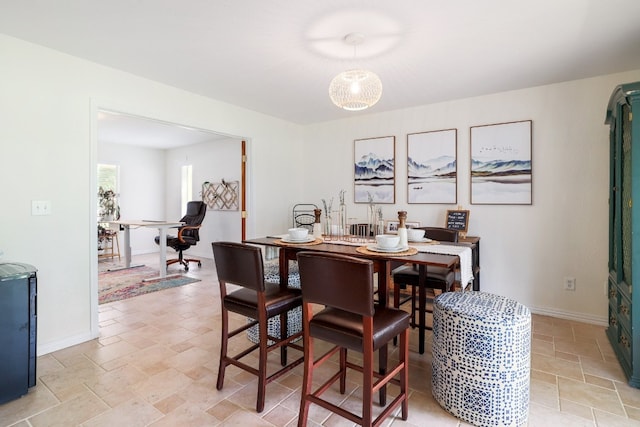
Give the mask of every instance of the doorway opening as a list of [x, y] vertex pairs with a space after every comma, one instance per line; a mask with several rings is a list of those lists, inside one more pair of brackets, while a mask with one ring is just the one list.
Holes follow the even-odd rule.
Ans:
[[[169, 122], [96, 108], [95, 141], [92, 170], [97, 171], [97, 164], [113, 164], [118, 170], [118, 197], [121, 219], [178, 221], [183, 215], [187, 200], [202, 200], [201, 187], [204, 182], [222, 179], [239, 181], [241, 206], [237, 212], [225, 213], [223, 218], [219, 212], [209, 210], [202, 225], [200, 239], [202, 243], [225, 239], [238, 241], [245, 238], [245, 221], [247, 185], [246, 154], [246, 138], [237, 137]], [[143, 254], [157, 252], [159, 248], [149, 230], [130, 233], [130, 254]], [[96, 337], [99, 332], [98, 319], [98, 256], [93, 258], [91, 293], [92, 334]], [[211, 258], [210, 245], [200, 244], [190, 248], [190, 253], [197, 257]], [[97, 185], [98, 179], [95, 171], [91, 181]], [[98, 227], [98, 217], [93, 227]], [[123, 243], [124, 239], [120, 236], [119, 242]], [[173, 255], [170, 249], [169, 258]], [[189, 179], [185, 180], [185, 172]]]

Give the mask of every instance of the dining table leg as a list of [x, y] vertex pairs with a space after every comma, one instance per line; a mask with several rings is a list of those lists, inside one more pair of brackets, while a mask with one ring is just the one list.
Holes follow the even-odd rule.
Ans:
[[418, 324], [419, 341], [418, 345], [419, 349], [419, 354], [424, 354], [425, 348], [425, 340], [426, 318], [426, 265], [420, 264], [418, 268], [418, 296], [419, 300], [418, 309], [418, 315], [419, 319]]
[[[296, 256], [294, 251], [291, 255], [285, 248], [281, 248], [279, 255], [279, 274], [280, 276], [279, 285], [281, 289], [286, 289], [289, 285], [289, 256]], [[281, 348], [281, 365], [285, 366], [287, 362], [287, 346], [284, 344]], [[284, 324], [281, 322], [280, 326], [282, 331]], [[289, 331], [285, 331], [285, 337], [288, 332]]]

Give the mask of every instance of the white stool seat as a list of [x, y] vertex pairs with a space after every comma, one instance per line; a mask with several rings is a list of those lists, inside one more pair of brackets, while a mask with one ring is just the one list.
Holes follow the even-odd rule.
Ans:
[[518, 426], [526, 424], [529, 410], [531, 315], [529, 309], [516, 301], [500, 296], [482, 292], [448, 292], [440, 295], [434, 300], [433, 321], [433, 358], [432, 391], [434, 397], [443, 408], [458, 418], [477, 426]]

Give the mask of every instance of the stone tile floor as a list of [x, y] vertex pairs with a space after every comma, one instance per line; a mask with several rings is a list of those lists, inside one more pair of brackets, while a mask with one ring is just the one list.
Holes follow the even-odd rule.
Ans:
[[[0, 406], [0, 426], [229, 426], [292, 426], [296, 424], [301, 382], [302, 366], [268, 386], [265, 410], [259, 414], [255, 412], [257, 382], [253, 376], [233, 367], [227, 369], [224, 389], [218, 392], [215, 387], [219, 350], [220, 306], [218, 286], [212, 260], [204, 260], [200, 269], [193, 265], [188, 275], [202, 279], [195, 283], [100, 306], [100, 338], [39, 357], [37, 385], [26, 396]], [[531, 382], [529, 426], [640, 426], [640, 390], [629, 387], [604, 333], [604, 327], [543, 316], [534, 315], [531, 367]], [[441, 409], [431, 396], [431, 356], [429, 350], [423, 355], [417, 354], [417, 330], [410, 333], [410, 415], [407, 421], [393, 418], [385, 422], [384, 426], [468, 426]], [[342, 426], [352, 423], [312, 405], [309, 425]], [[358, 377], [353, 374], [345, 397], [333, 390], [333, 398], [339, 400], [347, 398], [350, 406], [359, 404]], [[137, 257], [136, 262], [158, 265], [156, 255]], [[270, 366], [275, 367], [278, 362], [275, 354]], [[234, 322], [244, 322], [241, 317], [232, 317]], [[432, 335], [427, 333], [428, 349]], [[180, 271], [174, 264], [169, 270]]]

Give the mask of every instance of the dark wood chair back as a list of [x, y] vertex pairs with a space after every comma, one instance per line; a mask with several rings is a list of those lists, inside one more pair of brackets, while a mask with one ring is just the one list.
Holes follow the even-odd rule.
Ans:
[[416, 228], [425, 230], [425, 237], [433, 240], [447, 242], [458, 242], [458, 231], [445, 228], [437, 227], [414, 227]]
[[328, 306], [364, 316], [373, 316], [374, 312], [373, 295], [374, 291], [373, 276], [373, 261], [333, 254], [323, 253], [303, 253], [298, 254], [298, 259], [301, 283], [306, 284], [303, 293], [303, 301]]
[[264, 283], [264, 274], [262, 253], [260, 248], [244, 244], [232, 242], [214, 242], [212, 245], [218, 279], [226, 283], [233, 284], [257, 291], [264, 292], [265, 288]]

